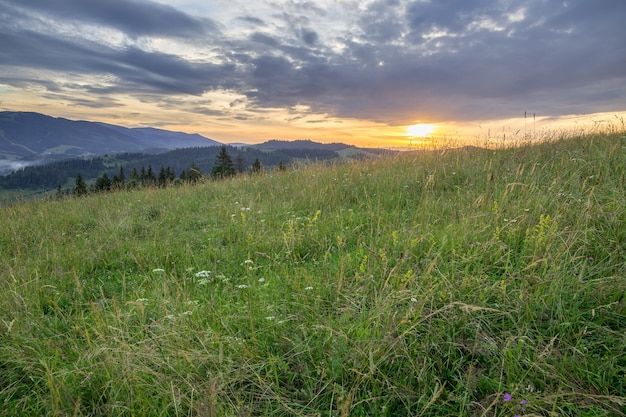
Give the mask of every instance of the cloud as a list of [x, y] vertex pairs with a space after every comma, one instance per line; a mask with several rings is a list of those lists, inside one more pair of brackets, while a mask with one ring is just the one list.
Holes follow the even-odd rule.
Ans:
[[[285, 46], [296, 43], [288, 34], [271, 37], [257, 34], [252, 38], [275, 50], [251, 61], [249, 73], [242, 75], [241, 83], [249, 89], [247, 95], [256, 106], [285, 107], [304, 104], [316, 111], [397, 124], [420, 118], [435, 120], [470, 120], [490, 117], [497, 118], [518, 115], [529, 107], [545, 114], [587, 110], [595, 111], [616, 109], [623, 105], [619, 98], [626, 90], [625, 54], [615, 53], [625, 48], [621, 44], [619, 15], [626, 11], [626, 4], [604, 1], [595, 6], [583, 1], [556, 4], [537, 1], [514, 3], [474, 0], [461, 3], [448, 1], [431, 2], [390, 0], [369, 2], [352, 31], [341, 36], [342, 52], [338, 54], [323, 46], [316, 50], [312, 42], [290, 49]], [[606, 16], [601, 8], [608, 4], [612, 16]], [[603, 34], [597, 34], [591, 28], [603, 25]], [[289, 21], [304, 21], [292, 15]], [[248, 52], [250, 57], [256, 53], [252, 47]]]
[[190, 36], [217, 31], [217, 25], [210, 19], [193, 17], [170, 6], [143, 0], [91, 0], [87, 1], [65, 0], [21, 0], [15, 3], [18, 9], [26, 9], [32, 14], [49, 16], [64, 21], [75, 21], [115, 28], [130, 36], [143, 36], [150, 35], [174, 37]]
[[[147, 51], [132, 45], [121, 49], [85, 40], [78, 42], [60, 37], [52, 37], [24, 29], [11, 33], [3, 32], [0, 28], [0, 43], [6, 46], [0, 49], [0, 60], [5, 68], [0, 68], [0, 81], [11, 85], [28, 84], [38, 84], [48, 88], [52, 85], [59, 86], [60, 81], [51, 80], [47, 75], [38, 79], [34, 77], [23, 78], [20, 82], [14, 68], [28, 68], [32, 70], [53, 71], [60, 73], [59, 79], [64, 79], [63, 74], [110, 74], [118, 80], [108, 87], [98, 89], [98, 93], [155, 92], [163, 94], [188, 94], [197, 95], [207, 90], [225, 87], [231, 87], [230, 76], [234, 69], [233, 63], [199, 63], [191, 62], [175, 55], [152, 51]], [[85, 85], [85, 92], [92, 88]]]
[[[116, 102], [95, 96], [125, 94], [148, 100], [165, 102], [173, 96], [201, 96], [207, 92], [226, 91], [237, 97], [238, 105], [230, 114], [237, 119], [252, 117], [263, 109], [304, 109], [312, 113], [404, 125], [415, 120], [454, 121], [512, 117], [529, 110], [544, 115], [623, 110], [626, 93], [626, 46], [622, 22], [626, 12], [626, 2], [610, 0], [553, 2], [530, 0], [517, 2], [485, 0], [447, 0], [297, 1], [221, 2], [226, 14], [198, 16], [166, 4], [136, 0], [0, 0], [0, 83], [15, 86], [34, 85], [69, 97], [77, 91], [92, 96], [77, 98], [76, 105], [107, 106]], [[189, 104], [188, 111], [227, 118], [229, 108], [215, 103]], [[94, 79], [97, 85], [67, 81], [67, 74]], [[86, 27], [96, 28], [88, 35], [77, 30]], [[187, 101], [178, 101], [177, 109], [182, 109]]]

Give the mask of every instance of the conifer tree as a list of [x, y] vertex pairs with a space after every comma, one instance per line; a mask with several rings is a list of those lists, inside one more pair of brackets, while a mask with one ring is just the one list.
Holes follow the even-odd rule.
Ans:
[[79, 172], [78, 174], [75, 181], [74, 194], [77, 196], [81, 196], [86, 195], [88, 191], [87, 186], [81, 174]]
[[257, 157], [252, 165], [250, 169], [251, 173], [258, 173], [262, 172], [263, 168], [262, 164], [261, 163]]
[[118, 189], [123, 189], [125, 185], [125, 176], [124, 171], [122, 166], [120, 166], [119, 174], [114, 176], [112, 180], [112, 188]]
[[157, 180], [158, 187], [165, 188], [167, 185], [168, 180], [165, 168], [162, 166], [161, 166]]
[[155, 185], [157, 180], [157, 179], [154, 173], [153, 169], [151, 165], [149, 165], [148, 168], [146, 175], [146, 178], [148, 185]]
[[137, 171], [136, 167], [133, 167], [131, 171], [131, 172], [128, 185], [129, 188], [133, 188], [137, 186], [138, 185], [140, 180], [138, 171]]
[[215, 163], [212, 169], [211, 176], [217, 178], [222, 178], [231, 176], [235, 175], [235, 172], [232, 160], [229, 155], [227, 151], [225, 146], [222, 146], [218, 155], [217, 155]]
[[236, 168], [238, 173], [243, 173], [245, 169], [245, 160], [243, 156], [241, 151], [240, 150], [237, 154], [236, 161], [235, 159]]
[[103, 175], [97, 178], [95, 186], [95, 191], [98, 192], [110, 191], [112, 183], [107, 174], [108, 173], [104, 173]]
[[172, 182], [175, 180], [176, 176], [174, 170], [169, 166], [166, 167], [166, 172], [165, 172], [167, 180], [170, 182]]

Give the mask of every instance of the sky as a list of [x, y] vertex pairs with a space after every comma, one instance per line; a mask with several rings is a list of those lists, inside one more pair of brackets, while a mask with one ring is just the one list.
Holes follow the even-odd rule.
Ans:
[[[58, 117], [107, 122], [131, 127], [148, 126], [200, 134], [222, 142], [256, 143], [271, 139], [307, 139], [379, 147], [488, 138], [508, 141], [568, 129], [584, 131], [606, 126], [623, 127], [626, 113], [626, 0], [227, 0], [0, 0], [0, 110], [34, 111]], [[435, 129], [424, 138], [406, 126], [429, 123]]]

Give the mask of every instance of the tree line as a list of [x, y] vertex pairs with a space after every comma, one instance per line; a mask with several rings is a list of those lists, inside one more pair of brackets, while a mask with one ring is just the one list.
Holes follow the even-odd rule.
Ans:
[[[56, 198], [61, 198], [71, 196], [83, 196], [88, 194], [149, 187], [156, 187], [163, 188], [173, 185], [177, 185], [185, 183], [196, 183], [203, 180], [210, 179], [218, 180], [234, 176], [244, 171], [236, 169], [234, 163], [225, 146], [221, 146], [209, 175], [202, 172], [193, 161], [187, 170], [182, 170], [178, 176], [170, 166], [162, 166], [156, 175], [151, 165], [143, 166], [139, 169], [133, 168], [127, 178], [124, 168], [120, 166], [117, 174], [112, 177], [105, 173], [98, 177], [93, 184], [88, 185], [81, 173], [77, 174], [72, 188], [63, 189], [59, 184], [57, 188]], [[257, 174], [264, 171], [263, 165], [257, 157], [247, 170], [251, 174]], [[278, 170], [286, 170], [286, 164], [278, 163]]]
[[[148, 184], [153, 179], [149, 176], [145, 180], [141, 173], [143, 167], [147, 174], [150, 167], [158, 169], [163, 166], [169, 179], [174, 172], [175, 179], [186, 181], [185, 176], [190, 175], [191, 164], [195, 165], [192, 169], [212, 175], [217, 156], [222, 152], [222, 147], [203, 147], [178, 149], [162, 153], [149, 154], [145, 153], [127, 153], [86, 158], [71, 159], [24, 167], [0, 178], [0, 188], [9, 189], [41, 189], [54, 190], [61, 186], [62, 190], [72, 186], [79, 171], [86, 182], [91, 183], [105, 174], [113, 182], [114, 176], [118, 175], [121, 166], [126, 172], [128, 184], [133, 169], [137, 170], [138, 183]], [[295, 160], [335, 160], [339, 154], [321, 149], [282, 149], [270, 150], [251, 147], [238, 148], [225, 146], [236, 173], [243, 173], [249, 170], [259, 170], [259, 166], [255, 164], [257, 160], [267, 169], [283, 169]], [[158, 184], [160, 172], [152, 172]], [[104, 177], [101, 181], [105, 187], [107, 182]]]

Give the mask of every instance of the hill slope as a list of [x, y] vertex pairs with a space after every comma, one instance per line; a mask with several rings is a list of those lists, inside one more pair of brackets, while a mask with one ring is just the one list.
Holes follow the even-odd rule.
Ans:
[[56, 118], [37, 113], [25, 112], [6, 112], [0, 112], [0, 176], [22, 166], [86, 155], [101, 155], [128, 152], [136, 152], [150, 150], [219, 145], [216, 141], [201, 136], [150, 128], [130, 128], [94, 122], [68, 120], [63, 118]]
[[173, 188], [94, 195], [84, 198], [16, 205], [5, 208], [0, 219], [0, 362], [2, 415], [408, 416], [510, 416], [517, 415], [618, 416], [626, 415], [626, 180], [624, 172], [626, 145], [617, 135], [588, 137], [502, 151], [464, 150], [403, 155], [348, 164], [301, 166], [293, 170]]

